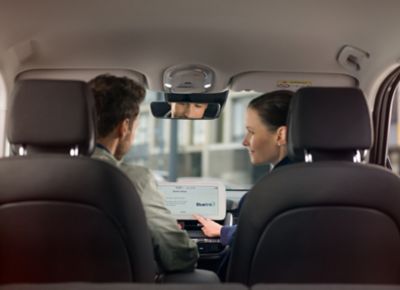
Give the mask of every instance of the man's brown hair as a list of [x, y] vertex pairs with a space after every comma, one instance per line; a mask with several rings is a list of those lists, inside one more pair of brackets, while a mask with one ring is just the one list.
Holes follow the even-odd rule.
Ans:
[[90, 81], [89, 84], [93, 92], [96, 104], [97, 120], [96, 125], [98, 137], [105, 137], [115, 129], [119, 123], [128, 118], [132, 122], [136, 119], [139, 113], [139, 107], [145, 96], [145, 90], [141, 85], [126, 77], [118, 77], [108, 74], [104, 74], [98, 76]]

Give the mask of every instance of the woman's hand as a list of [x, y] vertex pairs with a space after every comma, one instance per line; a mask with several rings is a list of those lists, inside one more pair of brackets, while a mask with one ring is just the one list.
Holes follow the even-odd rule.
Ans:
[[208, 237], [220, 237], [221, 230], [222, 226], [214, 221], [204, 217], [200, 215], [193, 215], [197, 220], [203, 227], [201, 228], [204, 234]]

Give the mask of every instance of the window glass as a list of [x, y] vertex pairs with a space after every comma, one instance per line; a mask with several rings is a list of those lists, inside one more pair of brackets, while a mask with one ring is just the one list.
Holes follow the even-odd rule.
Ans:
[[203, 121], [192, 121], [192, 128], [191, 132], [192, 136], [192, 141], [194, 145], [198, 145], [203, 144], [205, 143], [206, 135], [206, 121], [201, 120]]
[[[247, 107], [247, 106], [251, 99], [251, 95], [244, 95], [233, 99], [232, 104], [232, 140], [235, 142], [239, 142], [243, 140], [245, 134], [244, 119], [245, 114]], [[244, 117], [239, 117], [239, 116], [243, 116]]]
[[5, 84], [2, 75], [0, 75], [0, 136], [3, 136], [3, 139], [0, 138], [0, 157], [10, 155], [10, 146], [6, 139], [6, 134], [5, 130], [6, 124], [6, 111], [7, 113], [6, 103], [7, 93]]
[[142, 105], [147, 106], [152, 102], [155, 101], [161, 101], [165, 98], [163, 98], [163, 93], [157, 92], [155, 92], [147, 90], [145, 100], [144, 100]]
[[247, 149], [243, 147], [242, 142], [245, 130], [244, 125], [245, 111], [250, 100], [261, 94], [254, 92], [230, 92], [222, 113], [218, 120], [180, 120], [156, 119], [150, 114], [148, 96], [153, 100], [164, 100], [161, 94], [152, 92], [147, 94], [146, 99], [141, 108], [141, 118], [136, 138], [133, 146], [126, 159], [129, 162], [146, 166], [153, 170], [158, 179], [168, 178], [169, 161], [174, 158], [170, 156], [171, 130], [172, 123], [176, 121], [178, 134], [177, 138], [178, 152], [175, 161], [178, 180], [219, 180], [231, 188], [249, 188], [258, 179], [269, 171], [269, 166], [252, 166], [248, 154]]
[[158, 147], [160, 151], [165, 151], [162, 149], [164, 149], [166, 141], [165, 130], [165, 122], [162, 120], [164, 119], [154, 119], [154, 145], [157, 149]]
[[150, 118], [148, 111], [142, 110], [139, 116], [140, 120], [139, 121], [139, 125], [136, 132], [135, 139], [133, 145], [129, 151], [124, 157], [125, 162], [134, 163], [147, 166], [149, 159], [149, 144], [150, 140], [149, 138], [148, 131], [150, 127], [148, 123]]
[[147, 125], [149, 121], [149, 113], [147, 112], [143, 112], [139, 115], [140, 117], [139, 124], [138, 128], [136, 132], [135, 143], [138, 145], [147, 144], [149, 143], [149, 139], [147, 135], [148, 126]]
[[392, 107], [390, 128], [389, 130], [388, 149], [389, 157], [392, 167], [393, 172], [400, 175], [400, 131], [399, 116], [400, 110], [399, 97], [400, 91], [398, 86], [394, 98]]

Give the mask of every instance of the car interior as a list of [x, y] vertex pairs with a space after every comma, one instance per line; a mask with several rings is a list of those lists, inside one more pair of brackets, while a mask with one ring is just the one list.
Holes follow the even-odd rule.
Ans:
[[[0, 289], [110, 290], [143, 289], [177, 290], [184, 289], [325, 290], [400, 289], [400, 89], [400, 24], [399, 20], [400, 2], [395, 0], [268, 0], [168, 1], [146, 0], [113, 0], [55, 1], [0, 0]], [[199, 257], [194, 271], [161, 273], [156, 265], [153, 241], [138, 190], [128, 177], [116, 167], [91, 157], [96, 145], [96, 104], [88, 82], [102, 73], [131, 79], [145, 88], [146, 96], [140, 107], [139, 123], [134, 142], [123, 162], [149, 168], [171, 214], [179, 226], [197, 246]], [[252, 165], [244, 140], [246, 132], [245, 117], [249, 102], [257, 96], [279, 90], [293, 91], [288, 114], [288, 155], [293, 164], [274, 169], [270, 164]], [[220, 237], [206, 236], [194, 214], [200, 214], [222, 226], [236, 226], [233, 242], [225, 245]]]

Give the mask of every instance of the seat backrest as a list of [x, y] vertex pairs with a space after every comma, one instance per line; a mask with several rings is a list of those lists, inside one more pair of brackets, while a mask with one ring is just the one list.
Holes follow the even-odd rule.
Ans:
[[[172, 284], [153, 284], [131, 283], [109, 283], [105, 284], [95, 283], [54, 283], [50, 284], [20, 284], [0, 286], [0, 290], [203, 290], [206, 285], [208, 290], [251, 290], [249, 288], [239, 284], [234, 284], [208, 283], [207, 285], [201, 284], [186, 283]], [[366, 289], [369, 290], [398, 290], [396, 289], [376, 288], [374, 289]], [[333, 290], [355, 290], [353, 289], [348, 289], [339, 287], [339, 288]], [[318, 290], [316, 289], [303, 289], [306, 290]], [[292, 290], [290, 289], [281, 289], [284, 290]]]
[[10, 142], [17, 146], [20, 156], [0, 159], [0, 283], [32, 283], [77, 281], [98, 282], [152, 282], [154, 278], [155, 268], [150, 237], [140, 199], [130, 180], [117, 168], [107, 163], [84, 156], [93, 150], [94, 140], [94, 101], [86, 83], [77, 81], [24, 80], [18, 83], [12, 99], [8, 121], [9, 126], [8, 137]]
[[381, 167], [359, 163], [361, 151], [370, 148], [372, 138], [370, 117], [365, 99], [359, 89], [345, 88], [306, 88], [298, 91], [291, 102], [289, 117], [289, 153], [292, 158], [307, 159], [306, 163], [298, 163], [280, 167], [260, 180], [250, 191], [242, 208], [226, 280], [251, 285], [258, 283], [387, 283], [396, 284], [400, 282], [400, 179], [389, 171]]

